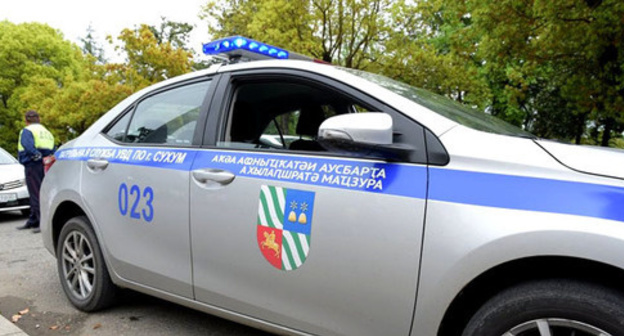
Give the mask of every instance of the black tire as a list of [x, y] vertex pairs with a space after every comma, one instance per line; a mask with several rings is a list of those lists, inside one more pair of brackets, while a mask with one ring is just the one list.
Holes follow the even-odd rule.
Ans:
[[59, 276], [64, 292], [71, 303], [81, 311], [91, 312], [103, 309], [110, 306], [114, 302], [117, 289], [111, 280], [95, 234], [86, 216], [70, 218], [63, 227], [61, 231], [57, 245], [57, 265]]
[[29, 216], [30, 214], [30, 209], [22, 209], [21, 212], [22, 216]]
[[591, 284], [568, 280], [545, 280], [526, 283], [506, 290], [495, 296], [479, 309], [471, 319], [463, 332], [462, 336], [496, 336], [509, 335], [520, 336], [541, 335], [538, 330], [538, 320], [542, 328], [549, 328], [552, 336], [573, 335], [581, 336], [596, 335], [624, 335], [624, 298], [621, 293], [607, 288]]

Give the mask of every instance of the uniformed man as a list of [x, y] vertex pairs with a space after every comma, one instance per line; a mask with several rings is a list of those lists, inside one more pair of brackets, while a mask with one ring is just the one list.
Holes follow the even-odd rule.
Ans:
[[30, 110], [25, 113], [26, 127], [20, 132], [18, 144], [18, 157], [19, 161], [25, 168], [26, 183], [30, 198], [30, 215], [25, 225], [18, 227], [19, 230], [28, 229], [33, 229], [32, 233], [39, 233], [40, 218], [39, 195], [41, 185], [44, 175], [44, 170], [43, 159], [54, 154], [54, 140], [53, 136], [45, 127], [41, 125], [39, 116], [36, 111]]

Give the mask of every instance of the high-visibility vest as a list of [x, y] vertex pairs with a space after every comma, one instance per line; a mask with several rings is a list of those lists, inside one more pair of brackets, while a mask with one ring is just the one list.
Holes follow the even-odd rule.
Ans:
[[[32, 124], [25, 127], [25, 129], [28, 129], [33, 135], [35, 146], [38, 149], [45, 149], [50, 150], [54, 149], [54, 137], [45, 127], [40, 124]], [[23, 151], [24, 149], [21, 143], [22, 136], [23, 130], [19, 133], [18, 147], [18, 151]]]

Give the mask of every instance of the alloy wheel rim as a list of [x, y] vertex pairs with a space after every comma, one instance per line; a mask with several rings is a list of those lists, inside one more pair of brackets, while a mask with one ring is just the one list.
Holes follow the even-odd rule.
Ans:
[[73, 296], [79, 299], [84, 300], [92, 293], [95, 281], [95, 260], [91, 246], [85, 235], [78, 231], [72, 231], [66, 238], [63, 244], [62, 255], [63, 274], [65, 283]]
[[525, 322], [514, 327], [501, 336], [610, 336], [612, 335], [594, 326], [581, 322], [573, 320], [557, 318], [543, 318]]

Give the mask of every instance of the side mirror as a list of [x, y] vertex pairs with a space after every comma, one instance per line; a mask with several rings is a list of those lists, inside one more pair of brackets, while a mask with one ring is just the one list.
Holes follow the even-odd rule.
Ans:
[[393, 123], [392, 118], [388, 114], [377, 112], [369, 112], [365, 113], [358, 113], [338, 115], [327, 119], [320, 125], [318, 135], [318, 142], [325, 148], [330, 151], [361, 157], [369, 157], [395, 161], [399, 161], [406, 160], [414, 149], [409, 146], [401, 144], [393, 144]]

